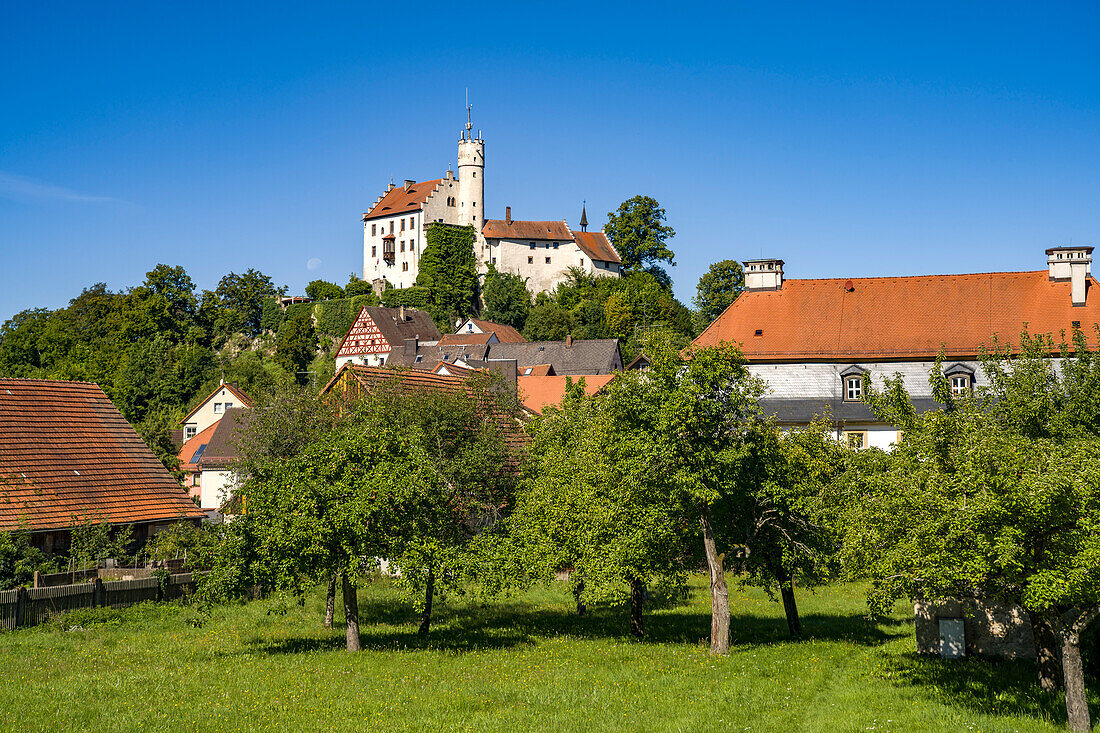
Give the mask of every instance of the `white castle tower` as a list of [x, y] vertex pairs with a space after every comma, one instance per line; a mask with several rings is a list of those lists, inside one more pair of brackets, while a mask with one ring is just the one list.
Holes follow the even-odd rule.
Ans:
[[479, 232], [484, 224], [484, 142], [480, 134], [475, 139], [472, 135], [471, 107], [467, 105], [468, 119], [458, 145], [457, 165], [458, 169], [458, 223], [462, 225], [473, 225]]

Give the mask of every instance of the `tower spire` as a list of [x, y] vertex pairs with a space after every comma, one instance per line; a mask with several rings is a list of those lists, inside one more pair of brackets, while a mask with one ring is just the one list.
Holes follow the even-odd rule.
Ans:
[[471, 117], [472, 105], [469, 104], [468, 95], [468, 87], [466, 90], [466, 108], [468, 116], [467, 123], [465, 124], [466, 134], [467, 137], [470, 137], [472, 128], [472, 121]]
[[582, 202], [582, 213], [580, 219], [580, 224], [582, 232], [586, 232], [587, 228], [588, 222], [586, 214], [586, 200]]

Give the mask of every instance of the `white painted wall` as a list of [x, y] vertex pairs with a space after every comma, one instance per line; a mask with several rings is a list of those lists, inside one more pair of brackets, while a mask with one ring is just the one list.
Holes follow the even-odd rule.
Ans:
[[[226, 404], [230, 402], [229, 407], [248, 407], [243, 403], [227, 388], [223, 386], [211, 397], [199, 407], [197, 411], [185, 422], [181, 424], [184, 429], [186, 437], [188, 427], [195, 427], [196, 433], [201, 432], [218, 421], [225, 414]], [[219, 412], [213, 411], [216, 403], [222, 406]]]
[[[861, 366], [870, 373], [873, 387], [879, 388], [883, 386], [885, 378], [896, 373], [901, 373], [906, 388], [912, 397], [931, 397], [931, 388], [927, 379], [934, 361], [917, 362], [866, 362], [767, 364], [752, 363], [748, 367], [750, 373], [760, 377], [767, 383], [769, 390], [767, 397], [809, 399], [815, 398], [844, 399], [841, 372], [852, 366]], [[977, 361], [962, 361], [974, 371], [973, 383], [975, 387], [988, 385]], [[945, 361], [945, 367], [957, 362]]]
[[232, 496], [232, 490], [235, 485], [234, 472], [227, 470], [221, 470], [207, 469], [200, 472], [200, 508], [205, 510], [212, 509], [217, 510], [226, 503]]

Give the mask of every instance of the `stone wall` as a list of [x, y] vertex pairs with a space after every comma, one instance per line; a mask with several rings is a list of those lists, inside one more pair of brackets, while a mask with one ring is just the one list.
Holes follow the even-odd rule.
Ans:
[[1034, 640], [1028, 615], [1021, 607], [970, 599], [944, 601], [933, 604], [919, 601], [914, 604], [914, 617], [918, 653], [940, 655], [939, 618], [962, 618], [964, 623], [966, 654], [993, 658], [1012, 659], [1035, 659]]

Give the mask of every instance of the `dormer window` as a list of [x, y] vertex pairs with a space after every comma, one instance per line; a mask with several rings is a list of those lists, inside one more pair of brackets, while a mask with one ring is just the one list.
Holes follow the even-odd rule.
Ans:
[[852, 376], [844, 378], [844, 392], [846, 401], [857, 401], [861, 400], [863, 396], [862, 383], [862, 376]]
[[951, 394], [956, 397], [965, 395], [970, 393], [971, 387], [970, 377], [966, 375], [958, 375], [950, 377]]
[[954, 398], [971, 394], [973, 385], [974, 369], [963, 363], [955, 363], [945, 368], [944, 373], [949, 382], [951, 394]]

